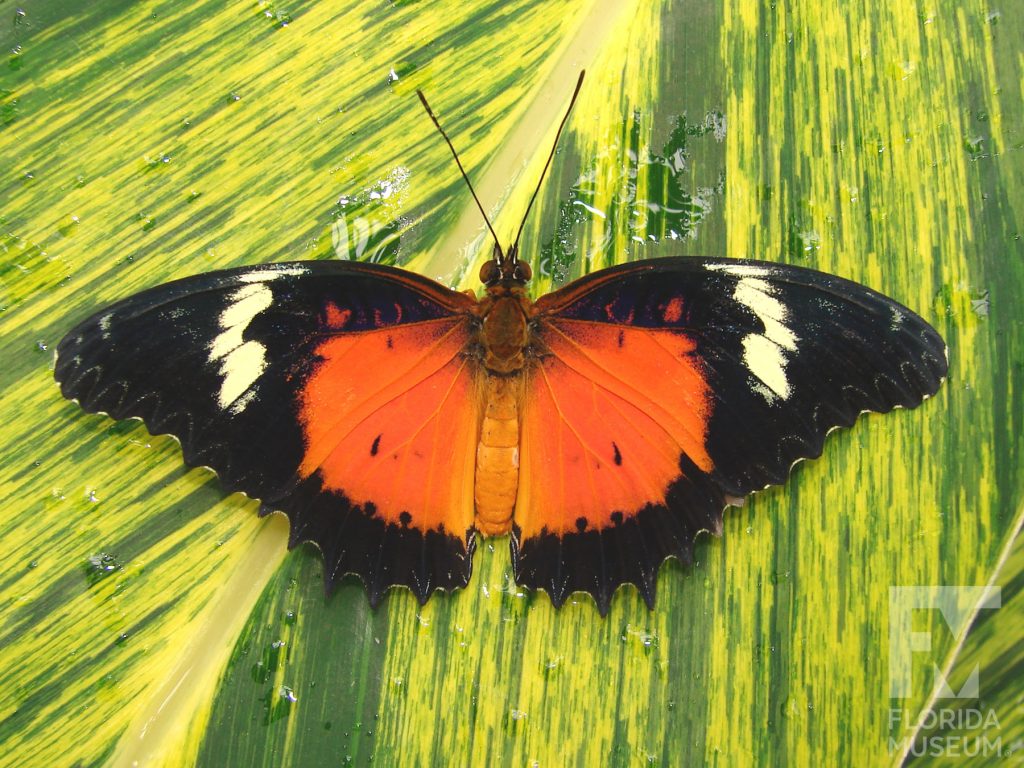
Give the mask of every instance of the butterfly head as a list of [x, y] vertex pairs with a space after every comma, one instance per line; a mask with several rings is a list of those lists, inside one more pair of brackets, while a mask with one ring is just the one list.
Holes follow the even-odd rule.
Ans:
[[479, 278], [486, 287], [496, 286], [500, 284], [514, 284], [523, 285], [531, 279], [532, 271], [528, 263], [519, 261], [517, 257], [518, 253], [518, 245], [513, 245], [506, 254], [501, 249], [496, 242], [491, 259], [483, 263], [480, 269]]
[[488, 288], [501, 287], [522, 287], [531, 279], [532, 271], [528, 263], [518, 261], [518, 243], [530, 210], [537, 197], [542, 182], [552, 161], [559, 138], [582, 86], [585, 72], [581, 71], [569, 105], [556, 133], [556, 137], [533, 194], [527, 206], [515, 240], [507, 252], [503, 252], [499, 244], [497, 235], [476, 193], [451, 141], [442, 127], [422, 91], [417, 90], [417, 94], [428, 115], [446, 142], [464, 179], [489, 231], [494, 238], [495, 242], [492, 258], [482, 265], [479, 274], [480, 281]]

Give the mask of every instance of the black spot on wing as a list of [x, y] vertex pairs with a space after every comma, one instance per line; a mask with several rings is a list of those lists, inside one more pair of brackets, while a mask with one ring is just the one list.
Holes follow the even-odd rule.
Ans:
[[686, 564], [691, 561], [693, 541], [700, 531], [708, 530], [719, 535], [725, 498], [710, 477], [684, 457], [680, 461], [681, 476], [667, 490], [665, 505], [650, 504], [626, 517], [620, 510], [611, 514], [612, 525], [601, 528], [590, 527], [560, 534], [544, 531], [538, 536], [524, 538], [515, 524], [510, 538], [515, 582], [531, 589], [542, 589], [548, 593], [555, 607], [560, 607], [571, 594], [584, 591], [594, 598], [601, 616], [608, 612], [612, 595], [623, 584], [634, 584], [649, 607], [653, 609], [658, 568], [667, 557], [675, 557]]
[[412, 518], [406, 511], [400, 517], [400, 525], [391, 524], [376, 516], [373, 505], [355, 505], [344, 494], [323, 490], [319, 476], [315, 474], [282, 497], [261, 505], [261, 515], [276, 510], [286, 512], [291, 524], [289, 549], [307, 541], [316, 544], [323, 554], [325, 566], [325, 588], [329, 595], [337, 583], [346, 575], [357, 575], [365, 584], [371, 605], [376, 607], [389, 587], [407, 586], [423, 604], [436, 589], [453, 590], [466, 586], [471, 575], [474, 538], [469, 531], [466, 542], [459, 536], [441, 529], [424, 531], [410, 526]]

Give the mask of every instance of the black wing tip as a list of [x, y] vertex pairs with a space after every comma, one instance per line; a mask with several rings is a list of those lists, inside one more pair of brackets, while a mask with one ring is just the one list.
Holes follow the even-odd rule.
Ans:
[[408, 589], [422, 607], [436, 591], [454, 592], [467, 587], [471, 576], [475, 541], [471, 531], [467, 531], [465, 543], [457, 537], [442, 531], [431, 530], [424, 532], [389, 523], [379, 518], [367, 516], [352, 506], [345, 497], [321, 489], [313, 479], [314, 495], [311, 503], [305, 495], [310, 489], [300, 484], [278, 502], [260, 504], [261, 517], [279, 510], [288, 518], [290, 527], [288, 545], [290, 550], [307, 543], [319, 550], [323, 561], [325, 598], [329, 599], [344, 580], [354, 578], [361, 582], [371, 608], [376, 609], [391, 591]]
[[[376, 610], [385, 602], [385, 598], [394, 593], [409, 592], [414, 596], [420, 606], [425, 606], [436, 592], [455, 594], [468, 586], [468, 578], [464, 580], [454, 580], [445, 586], [441, 586], [432, 581], [419, 581], [415, 579], [385, 583], [378, 583], [359, 572], [352, 570], [334, 573], [325, 564], [323, 583], [325, 600], [329, 600], [345, 580], [357, 580], [362, 586], [371, 609]], [[305, 539], [299, 544], [311, 544], [320, 549], [313, 540]]]
[[[703, 533], [721, 536], [724, 503], [721, 511], [707, 516], [707, 526], [668, 533], [645, 524], [645, 529], [655, 537], [645, 541], [641, 538], [636, 517], [610, 529], [560, 535], [544, 531], [523, 541], [520, 529], [514, 524], [511, 539], [513, 573], [516, 583], [528, 589], [546, 593], [555, 609], [561, 609], [575, 594], [589, 595], [602, 619], [608, 615], [616, 594], [633, 587], [650, 612], [655, 608], [658, 576], [665, 562], [673, 558], [685, 566], [691, 566], [694, 542]], [[623, 552], [630, 546], [634, 547], [629, 573], [621, 572], [621, 557], [618, 572], [585, 572], [578, 565], [607, 561], [595, 555], [594, 548]], [[644, 508], [640, 514], [650, 517], [658, 514], [671, 515], [667, 508]]]
[[[635, 582], [631, 581], [620, 582], [612, 588], [600, 589], [580, 587], [571, 589], [566, 586], [554, 583], [542, 584], [528, 588], [534, 591], [546, 594], [554, 610], [559, 611], [568, 603], [572, 603], [575, 596], [589, 597], [601, 618], [607, 618], [617, 595], [621, 592], [627, 592], [634, 588], [649, 612], [654, 612], [656, 599], [656, 579], [660, 566], [649, 580], [639, 579]], [[674, 557], [669, 555], [666, 561]]]
[[[350, 579], [360, 582], [364, 590], [368, 604], [373, 611], [378, 610], [388, 596], [406, 591], [413, 595], [419, 606], [424, 607], [433, 595], [438, 592], [453, 595], [464, 589], [469, 583], [455, 582], [447, 586], [439, 586], [433, 583], [423, 586], [415, 581], [408, 583], [397, 581], [386, 584], [375, 584], [361, 573], [354, 571], [347, 571], [334, 575], [325, 566], [323, 583], [325, 600], [330, 600], [342, 583]], [[307, 540], [302, 543], [315, 543]]]

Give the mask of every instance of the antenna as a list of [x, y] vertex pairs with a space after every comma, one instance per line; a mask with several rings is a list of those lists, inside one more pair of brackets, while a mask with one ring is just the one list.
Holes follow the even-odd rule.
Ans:
[[495, 240], [495, 246], [500, 259], [504, 258], [499, 239], [492, 226], [483, 207], [478, 198], [468, 176], [463, 167], [456, 151], [449, 138], [440, 124], [437, 118], [429, 105], [423, 92], [417, 89], [416, 93], [419, 97], [425, 109], [436, 127], [448, 145], [452, 153], [456, 163], [474, 199], [487, 226]]
[[565, 114], [559, 126], [554, 142], [535, 190], [524, 213], [519, 230], [509, 252], [513, 261], [517, 260], [518, 242], [523, 231], [528, 214], [539, 192], [540, 187], [552, 161], [562, 131], [566, 123], [581, 89], [585, 74], [585, 70], [581, 70], [576, 86]]

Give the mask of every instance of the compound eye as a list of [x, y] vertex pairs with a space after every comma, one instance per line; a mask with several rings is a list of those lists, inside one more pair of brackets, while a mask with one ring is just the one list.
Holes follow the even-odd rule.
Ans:
[[515, 266], [513, 276], [515, 280], [525, 282], [530, 280], [532, 276], [532, 270], [529, 264], [525, 262], [517, 262]]
[[498, 282], [501, 276], [500, 270], [495, 260], [490, 260], [483, 263], [479, 272], [479, 280], [485, 285], [489, 285]]

